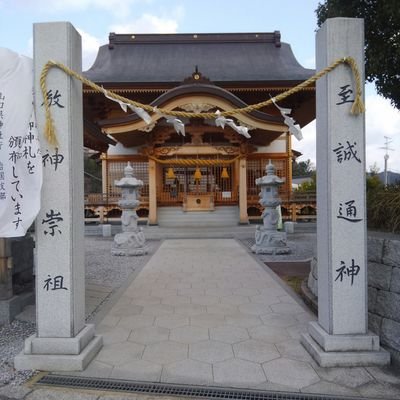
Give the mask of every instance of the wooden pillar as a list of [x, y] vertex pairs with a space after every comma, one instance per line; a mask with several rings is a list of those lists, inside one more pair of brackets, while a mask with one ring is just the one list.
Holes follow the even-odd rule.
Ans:
[[157, 166], [155, 161], [149, 158], [149, 214], [148, 221], [149, 225], [157, 225], [157, 195], [156, 174]]
[[291, 218], [292, 222], [296, 222], [297, 220], [297, 209], [296, 204], [292, 204], [291, 209]]
[[248, 224], [249, 222], [247, 211], [247, 171], [246, 167], [247, 165], [247, 161], [244, 157], [239, 159], [239, 224]]
[[288, 176], [286, 177], [287, 187], [287, 200], [289, 201], [292, 196], [292, 169], [293, 155], [292, 151], [291, 134], [287, 132], [287, 152], [288, 156], [287, 161], [288, 162], [287, 169]]
[[103, 194], [108, 193], [108, 167], [107, 162], [108, 164], [107, 153], [103, 154], [101, 158], [102, 162], [102, 192]]

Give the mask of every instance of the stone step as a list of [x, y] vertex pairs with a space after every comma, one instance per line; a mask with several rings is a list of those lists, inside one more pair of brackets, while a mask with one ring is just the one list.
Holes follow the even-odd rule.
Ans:
[[239, 219], [239, 210], [237, 206], [227, 206], [225, 207], [216, 207], [214, 211], [191, 211], [185, 212], [179, 207], [161, 207], [157, 209], [158, 224], [162, 227], [179, 227], [183, 226], [188, 227], [192, 226], [195, 227], [205, 227], [234, 226], [238, 225]]

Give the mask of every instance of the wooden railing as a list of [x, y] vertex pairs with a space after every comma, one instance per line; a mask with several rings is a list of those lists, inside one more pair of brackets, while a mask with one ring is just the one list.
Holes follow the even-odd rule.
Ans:
[[[315, 212], [316, 208], [316, 192], [293, 192], [289, 199], [282, 198], [282, 206], [286, 211], [286, 217], [294, 221], [303, 219], [312, 220], [316, 218]], [[101, 217], [105, 215], [110, 211], [114, 209], [119, 209], [118, 202], [121, 198], [121, 193], [112, 193], [108, 194], [102, 193], [91, 193], [85, 196], [85, 209], [90, 212]], [[163, 191], [159, 190], [157, 193], [157, 205], [164, 206], [183, 206], [186, 196], [185, 192]], [[222, 192], [222, 191], [203, 193], [198, 194], [212, 196], [215, 206], [238, 204], [238, 190], [230, 192]], [[250, 194], [248, 192], [247, 199], [248, 207], [254, 207], [260, 209], [261, 216], [261, 209], [259, 205], [259, 195], [254, 193]], [[139, 209], [148, 209], [149, 205], [149, 195], [142, 195], [140, 198], [140, 204]], [[258, 218], [256, 215], [252, 217]], [[190, 194], [196, 194], [195, 192]]]

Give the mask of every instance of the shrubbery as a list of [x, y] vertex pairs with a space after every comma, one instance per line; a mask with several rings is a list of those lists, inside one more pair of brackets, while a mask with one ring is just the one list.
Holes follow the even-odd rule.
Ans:
[[367, 178], [367, 214], [368, 228], [385, 231], [389, 231], [393, 233], [400, 233], [400, 184], [393, 185], [389, 185], [386, 189], [375, 175]]

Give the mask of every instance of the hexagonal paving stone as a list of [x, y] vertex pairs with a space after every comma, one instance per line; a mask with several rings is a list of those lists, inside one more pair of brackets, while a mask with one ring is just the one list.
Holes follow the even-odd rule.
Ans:
[[168, 283], [166, 286], [167, 289], [177, 289], [190, 288], [191, 286], [192, 285], [188, 282], [180, 282], [175, 281]]
[[287, 295], [287, 291], [284, 288], [277, 285], [276, 282], [272, 282], [270, 285], [266, 284], [264, 288], [259, 288], [261, 295], [272, 296], [276, 297], [278, 298], [280, 296]]
[[109, 314], [109, 315], [122, 316], [128, 316], [140, 314], [143, 310], [143, 306], [130, 304], [126, 304], [124, 305], [115, 305], [111, 310]]
[[205, 289], [205, 295], [208, 295], [221, 297], [232, 296], [233, 294], [233, 293], [232, 289], [225, 288], [207, 287]]
[[133, 380], [138, 381], [147, 381], [156, 382], [160, 380], [161, 373], [162, 369], [161, 365], [144, 360], [135, 360], [125, 364], [114, 368], [111, 375], [112, 378]]
[[253, 303], [257, 303], [262, 304], [266, 306], [269, 306], [273, 304], [279, 303], [279, 299], [278, 297], [273, 295], [274, 294], [258, 294], [260, 295], [250, 296], [250, 301]]
[[156, 317], [154, 324], [154, 325], [171, 329], [174, 328], [189, 325], [189, 318], [183, 315], [175, 314], [169, 314], [171, 315], [166, 315], [158, 317]]
[[155, 343], [163, 341], [168, 340], [169, 336], [170, 330], [166, 328], [155, 326], [148, 326], [150, 327], [145, 327], [134, 329], [131, 333], [128, 340], [134, 342], [142, 344], [148, 344]]
[[220, 297], [216, 296], [206, 295], [194, 295], [192, 296], [191, 297], [191, 303], [193, 304], [206, 306], [210, 305], [217, 304], [220, 302]]
[[308, 332], [308, 323], [303, 323], [305, 324], [298, 324], [291, 326], [287, 327], [286, 330], [292, 339], [300, 339], [302, 334]]
[[205, 294], [205, 289], [198, 289], [190, 288], [187, 288], [183, 289], [179, 289], [177, 290], [177, 294], [180, 296], [204, 296]]
[[263, 368], [267, 377], [267, 379], [273, 383], [290, 386], [299, 389], [311, 385], [320, 381], [320, 379], [310, 364], [300, 361], [291, 360], [283, 358], [273, 360], [263, 364]]
[[165, 364], [170, 363], [181, 360], [187, 359], [188, 351], [188, 345], [171, 341], [164, 341], [158, 343], [147, 345], [144, 351], [142, 358], [146, 360], [151, 361], [158, 364]]
[[235, 386], [240, 385], [246, 387], [259, 384], [266, 381], [265, 375], [260, 365], [252, 362], [236, 359], [232, 359], [226, 361], [217, 363], [213, 365], [214, 379], [215, 383], [230, 386]]
[[239, 342], [244, 340], [249, 339], [249, 334], [245, 328], [229, 326], [219, 326], [221, 327], [210, 328], [210, 339], [211, 339], [231, 344]]
[[177, 341], [175, 342], [190, 344], [210, 339], [209, 338], [208, 329], [206, 328], [195, 326], [183, 326], [185, 327], [180, 327], [172, 329], [170, 335], [170, 340]]
[[213, 385], [213, 379], [212, 368], [210, 364], [192, 360], [188, 359], [187, 360], [179, 361], [174, 363], [168, 364], [164, 366], [161, 381], [164, 382], [184, 384], [207, 385]]
[[312, 362], [312, 358], [302, 345], [298, 339], [293, 339], [285, 341], [275, 344], [279, 352], [283, 357], [296, 360], [308, 362]]
[[276, 313], [268, 313], [270, 314], [265, 314], [260, 317], [265, 325], [270, 326], [284, 328], [298, 324], [298, 322], [294, 316], [290, 315], [284, 315]]
[[125, 297], [125, 296], [129, 298], [131, 303], [133, 298], [143, 297], [147, 297], [150, 296], [151, 289], [149, 288], [145, 288], [135, 287], [131, 285], [131, 286], [126, 289], [123, 296]]
[[265, 341], [269, 343], [278, 343], [291, 338], [285, 329], [269, 326], [262, 325], [257, 327], [249, 328], [249, 333], [251, 338]]
[[161, 303], [161, 299], [160, 297], [152, 296], [142, 296], [134, 298], [132, 304], [137, 305], [146, 305], [159, 304]]
[[178, 294], [178, 290], [176, 289], [156, 289], [152, 288], [151, 293], [152, 296], [160, 297], [161, 298], [169, 296], [175, 296]]
[[96, 333], [100, 334], [103, 338], [103, 345], [108, 345], [118, 343], [126, 342], [131, 332], [131, 330], [126, 328], [118, 327], [110, 328], [112, 327], [103, 327], [101, 328], [96, 328]]
[[233, 345], [234, 353], [236, 358], [242, 359], [259, 363], [265, 362], [281, 357], [274, 345], [262, 341], [250, 339]]
[[235, 289], [233, 289], [233, 294], [235, 295], [250, 296], [254, 296], [258, 294], [260, 294], [259, 293], [258, 289], [247, 287], [247, 284], [246, 287], [242, 287]]
[[207, 306], [207, 313], [210, 314], [221, 314], [222, 316], [227, 315], [231, 315], [239, 313], [239, 310], [237, 305], [222, 304], [216, 304], [218, 305]]
[[200, 361], [212, 363], [229, 359], [233, 357], [233, 353], [231, 345], [224, 343], [211, 340], [196, 343], [189, 346], [189, 358]]
[[121, 317], [121, 318], [118, 324], [119, 327], [123, 327], [129, 329], [133, 329], [147, 326], [151, 326], [153, 323], [155, 318], [154, 316], [146, 315], [138, 314], [140, 315], [136, 315], [127, 317]]
[[201, 314], [190, 317], [190, 324], [194, 326], [207, 327], [214, 327], [223, 325], [225, 322], [224, 317], [223, 315], [213, 314]]
[[249, 303], [245, 304], [239, 305], [239, 310], [241, 313], [253, 315], [258, 315], [256, 316], [262, 315], [268, 313], [272, 312], [271, 311], [270, 307], [264, 304], [258, 303]]
[[186, 304], [184, 305], [179, 305], [174, 307], [174, 312], [177, 314], [188, 316], [192, 316], [202, 314], [206, 312], [206, 308], [207, 307], [193, 304]]
[[221, 298], [221, 304], [239, 305], [248, 303], [250, 302], [249, 297], [245, 296], [237, 295], [229, 295], [231, 296], [226, 296]]
[[277, 304], [274, 304], [270, 306], [274, 313], [287, 314], [294, 315], [305, 312], [304, 311], [304, 310], [301, 306], [297, 304], [287, 303], [281, 303]]
[[237, 280], [231, 280], [233, 281], [225, 280], [227, 279], [217, 282], [217, 286], [218, 288], [227, 289], [237, 289], [241, 287], [241, 282]]
[[177, 296], [167, 296], [162, 299], [162, 304], [166, 304], [168, 305], [175, 306], [185, 304], [190, 304], [190, 297], [186, 296], [181, 296], [175, 295]]
[[133, 359], [139, 359], [142, 355], [144, 348], [144, 346], [136, 343], [124, 342], [123, 343], [111, 344], [102, 348], [96, 358], [96, 360], [110, 365], [121, 365], [125, 364], [129, 362]]
[[262, 325], [262, 323], [261, 319], [257, 316], [246, 314], [238, 314], [234, 315], [229, 315], [225, 317], [226, 324], [239, 327], [248, 328], [257, 326]]
[[142, 314], [147, 315], [159, 316], [173, 313], [174, 309], [172, 306], [163, 304], [154, 304], [156, 305], [151, 305], [143, 306], [143, 309]]
[[316, 371], [321, 378], [327, 381], [352, 388], [355, 388], [370, 382], [375, 379], [367, 372], [365, 368], [358, 367], [348, 368], [323, 368], [316, 366]]

